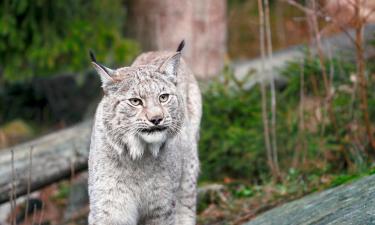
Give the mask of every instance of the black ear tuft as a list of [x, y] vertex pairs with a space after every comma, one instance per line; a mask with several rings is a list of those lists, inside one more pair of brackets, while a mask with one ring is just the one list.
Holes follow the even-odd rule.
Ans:
[[181, 52], [183, 49], [185, 45], [185, 41], [183, 40], [182, 40], [178, 47], [176, 52]]
[[90, 57], [92, 61], [96, 63], [97, 62], [96, 59], [95, 55], [91, 49], [90, 48], [89, 53]]
[[95, 55], [91, 49], [90, 48], [89, 53], [90, 57], [93, 63], [97, 64], [99, 67], [103, 69], [106, 73], [111, 74], [111, 73], [110, 69], [109, 69], [96, 61], [96, 59]]

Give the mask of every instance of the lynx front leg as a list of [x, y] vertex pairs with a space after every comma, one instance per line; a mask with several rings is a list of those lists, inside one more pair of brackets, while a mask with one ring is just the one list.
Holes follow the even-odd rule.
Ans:
[[124, 218], [115, 217], [115, 216], [109, 214], [107, 215], [95, 215], [95, 216], [90, 213], [89, 218], [89, 225], [137, 225], [137, 224], [133, 219], [129, 218], [128, 219]]
[[89, 219], [88, 224], [91, 225], [137, 225], [137, 218], [132, 215], [128, 214], [130, 212], [126, 212], [115, 210], [117, 209], [105, 210], [104, 209], [99, 211], [93, 212], [91, 211], [89, 215]]
[[196, 225], [196, 209], [197, 187], [197, 180], [199, 168], [199, 164], [198, 157], [196, 151], [196, 145], [194, 145], [190, 155], [184, 159], [183, 172], [181, 183], [178, 193], [177, 214], [177, 223], [175, 224], [182, 225]]
[[88, 225], [137, 225], [139, 216], [136, 201], [127, 194], [117, 192], [112, 189], [106, 193], [114, 193], [105, 195], [99, 191], [95, 192], [95, 199], [92, 198], [94, 196], [91, 196], [90, 207], [90, 211], [88, 221]]
[[164, 208], [155, 214], [154, 214], [147, 219], [144, 224], [145, 225], [176, 225], [179, 223], [176, 223], [176, 213], [175, 208], [171, 208], [173, 207], [169, 208]]

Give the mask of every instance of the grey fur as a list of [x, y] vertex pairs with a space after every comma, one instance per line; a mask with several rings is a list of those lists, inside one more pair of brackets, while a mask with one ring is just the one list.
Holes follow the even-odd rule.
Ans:
[[[131, 66], [112, 70], [93, 62], [94, 66], [101, 77], [105, 95], [98, 106], [92, 133], [89, 160], [89, 188], [90, 204], [89, 225], [186, 225], [195, 224], [196, 204], [196, 189], [199, 166], [197, 147], [201, 114], [201, 97], [198, 85], [192, 73], [181, 58], [181, 52], [148, 52], [140, 55]], [[165, 126], [166, 130], [149, 133], [147, 129], [154, 127], [150, 120], [157, 117], [163, 119], [160, 125]], [[143, 106], [134, 106], [130, 98], [142, 98]], [[170, 94], [168, 100], [162, 103], [159, 96], [164, 93]]]

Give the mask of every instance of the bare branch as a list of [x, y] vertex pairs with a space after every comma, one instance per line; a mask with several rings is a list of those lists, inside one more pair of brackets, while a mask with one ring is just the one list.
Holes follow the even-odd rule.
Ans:
[[[355, 39], [351, 36], [346, 27], [344, 26], [338, 21], [333, 17], [327, 15], [321, 12], [315, 12], [309, 8], [308, 8], [293, 0], [282, 0], [284, 1], [293, 6], [294, 6], [302, 11], [307, 15], [314, 14], [319, 17], [325, 20], [326, 21], [332, 21], [334, 24], [335, 25], [350, 39], [352, 43], [355, 43]], [[353, 20], [353, 19], [354, 18], [350, 19]]]
[[34, 225], [36, 218], [36, 207], [34, 204], [33, 211], [32, 221], [31, 225]]
[[375, 8], [372, 8], [368, 14], [364, 16], [363, 15], [363, 19], [364, 23], [367, 23], [369, 18], [371, 17], [369, 16], [373, 16], [371, 15], [375, 12]]
[[45, 208], [45, 204], [46, 203], [42, 202], [42, 206], [40, 215], [38, 225], [41, 225], [42, 223], [42, 222], [44, 215]]
[[[279, 178], [280, 172], [280, 171], [278, 163], [277, 143], [276, 126], [276, 97], [275, 84], [275, 80], [273, 75], [271, 75], [270, 90], [271, 88], [271, 126], [272, 148], [272, 156], [273, 162], [275, 169], [275, 171]], [[270, 18], [269, 0], [264, 0], [265, 12], [265, 26], [266, 34], [267, 48], [267, 52], [269, 60], [273, 60], [272, 40]]]
[[363, 117], [363, 121], [366, 131], [368, 138], [369, 144], [375, 151], [375, 141], [373, 135], [371, 124], [368, 107], [368, 101], [367, 96], [368, 90], [367, 83], [365, 75], [366, 65], [365, 66], [364, 51], [363, 45], [364, 21], [360, 20], [361, 12], [360, 0], [356, 0], [355, 14], [358, 19], [355, 29], [356, 35], [356, 51], [357, 71], [357, 75], [360, 87], [359, 91], [361, 103], [360, 107], [362, 111]]
[[[264, 130], [264, 136], [266, 148], [267, 155], [267, 159], [270, 169], [273, 174], [275, 170], [274, 165], [272, 158], [272, 151], [270, 142], [269, 125], [267, 113], [267, 99], [265, 86], [264, 79], [261, 79], [260, 83], [261, 87], [262, 105], [262, 114]], [[265, 70], [265, 41], [264, 20], [263, 7], [262, 0], [258, 0], [259, 21], [260, 45], [261, 59], [262, 57], [261, 64], [261, 74], [264, 74]]]
[[31, 181], [32, 169], [32, 158], [33, 146], [30, 147], [29, 160], [29, 173], [27, 187], [27, 195], [25, 211], [25, 221], [27, 221], [28, 217], [29, 200], [30, 198]]
[[14, 159], [14, 149], [11, 149], [11, 162], [12, 176], [11, 193], [12, 198], [11, 199], [11, 203], [10, 203], [12, 206], [12, 213], [11, 224], [14, 225], [16, 224], [15, 218], [16, 202], [16, 198], [15, 181], [15, 176]]

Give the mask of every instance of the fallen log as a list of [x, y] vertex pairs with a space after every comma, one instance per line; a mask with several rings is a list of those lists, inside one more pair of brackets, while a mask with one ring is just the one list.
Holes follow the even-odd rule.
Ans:
[[278, 207], [262, 214], [244, 225], [292, 225], [315, 224], [345, 225], [346, 224], [375, 224], [375, 175], [372, 175], [351, 184], [344, 185], [311, 195], [284, 205]]
[[[15, 147], [1, 150], [0, 153], [0, 204], [10, 200], [10, 194], [14, 192], [17, 197], [27, 194], [29, 184], [31, 192], [63, 179], [68, 178], [73, 174], [81, 171], [87, 169], [87, 160], [89, 149], [90, 137], [92, 121], [85, 121], [73, 127], [65, 129]], [[32, 164], [30, 161], [30, 156], [32, 148]], [[12, 150], [13, 152], [13, 161], [12, 158]], [[14, 168], [12, 170], [12, 163]]]

